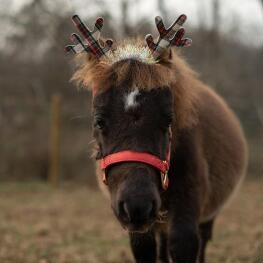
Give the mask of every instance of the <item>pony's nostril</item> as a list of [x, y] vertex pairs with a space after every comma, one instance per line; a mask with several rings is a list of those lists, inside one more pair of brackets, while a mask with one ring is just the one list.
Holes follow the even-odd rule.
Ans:
[[148, 218], [152, 217], [153, 213], [155, 209], [154, 210], [153, 202], [150, 203], [146, 206], [145, 213]]
[[130, 216], [127, 203], [123, 201], [120, 201], [119, 204], [119, 216], [123, 218], [126, 221], [130, 221]]
[[126, 216], [128, 220], [130, 220], [130, 216], [127, 203], [125, 201], [123, 204], [123, 208], [125, 215]]

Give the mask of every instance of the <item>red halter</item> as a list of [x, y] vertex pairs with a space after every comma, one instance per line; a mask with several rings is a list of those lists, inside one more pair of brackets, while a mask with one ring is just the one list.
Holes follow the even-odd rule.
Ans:
[[[139, 162], [144, 163], [150, 165], [160, 171], [162, 186], [165, 191], [168, 187], [169, 183], [168, 176], [169, 167], [170, 163], [171, 145], [171, 129], [169, 129], [169, 142], [166, 160], [162, 160], [158, 157], [154, 155], [148, 153], [142, 152], [138, 152], [126, 150], [127, 151], [122, 151], [108, 155], [105, 157], [101, 159], [101, 161], [100, 165], [102, 170], [104, 170], [110, 166], [114, 164], [125, 162]], [[107, 186], [107, 179], [106, 175], [104, 171], [103, 176], [103, 181]]]

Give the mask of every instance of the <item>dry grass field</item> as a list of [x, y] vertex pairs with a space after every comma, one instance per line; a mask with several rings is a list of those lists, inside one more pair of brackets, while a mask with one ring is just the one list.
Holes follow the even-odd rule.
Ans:
[[[110, 209], [109, 204], [98, 191], [91, 190], [84, 186], [74, 186], [66, 185], [57, 189], [53, 189], [43, 184], [37, 183], [5, 183], [0, 186], [0, 263], [7, 263], [11, 262], [18, 263], [85, 263], [124, 263], [133, 262], [128, 246], [127, 234], [123, 231], [114, 218]], [[232, 263], [242, 262], [247, 263], [263, 263], [263, 181], [247, 180], [238, 195], [219, 217], [215, 226], [214, 240], [210, 245], [208, 251], [208, 263], [215, 263], [219, 262]]]

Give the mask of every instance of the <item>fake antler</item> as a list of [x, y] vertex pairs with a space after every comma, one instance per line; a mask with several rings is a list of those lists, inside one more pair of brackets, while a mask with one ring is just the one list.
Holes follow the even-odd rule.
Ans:
[[159, 36], [157, 42], [155, 43], [153, 39], [152, 35], [148, 34], [145, 38], [146, 42], [154, 57], [157, 61], [160, 56], [168, 47], [173, 46], [181, 47], [186, 46], [190, 46], [192, 42], [192, 40], [188, 38], [183, 38], [185, 31], [182, 27], [187, 18], [186, 15], [180, 15], [178, 19], [167, 29], [165, 27], [162, 19], [159, 15], [155, 19], [156, 26], [158, 30], [159, 34]]
[[68, 45], [65, 47], [65, 51], [74, 53], [74, 54], [83, 52], [84, 51], [88, 53], [92, 53], [95, 57], [99, 58], [104, 55], [111, 49], [113, 42], [112, 40], [108, 39], [104, 42], [100, 37], [101, 30], [103, 26], [103, 18], [99, 17], [96, 21], [93, 31], [90, 31], [86, 25], [82, 22], [78, 15], [73, 15], [72, 20], [74, 24], [77, 28], [85, 40], [83, 42], [80, 36], [75, 33], [71, 34], [71, 39], [74, 44], [75, 45]]

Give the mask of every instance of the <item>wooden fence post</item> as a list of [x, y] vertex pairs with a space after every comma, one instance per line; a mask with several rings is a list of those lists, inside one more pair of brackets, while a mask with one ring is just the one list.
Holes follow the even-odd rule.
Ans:
[[49, 168], [48, 181], [52, 186], [57, 187], [59, 182], [60, 172], [60, 124], [61, 102], [61, 96], [57, 94], [56, 94], [52, 96], [51, 106], [50, 119], [51, 117], [50, 127], [50, 131], [49, 152]]

